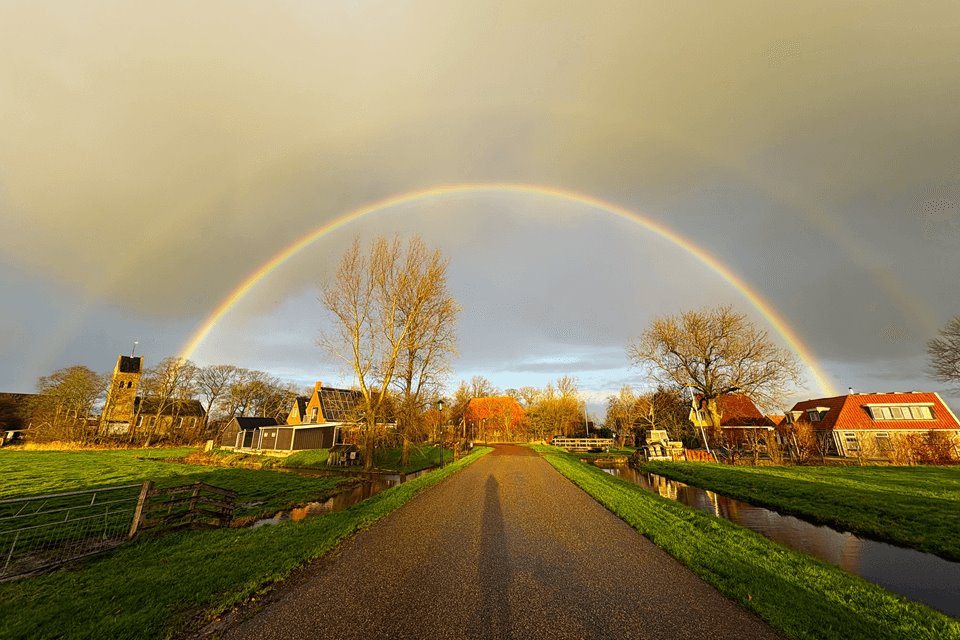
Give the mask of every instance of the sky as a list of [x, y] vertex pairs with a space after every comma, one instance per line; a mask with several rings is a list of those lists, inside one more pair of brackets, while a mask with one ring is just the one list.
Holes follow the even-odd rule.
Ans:
[[[327, 1], [227, 2], [5, 2], [0, 12], [0, 391], [32, 391], [39, 376], [76, 363], [106, 372], [136, 342], [148, 365], [180, 352], [219, 304], [273, 256], [321, 226], [376, 201], [442, 185], [504, 183], [534, 185], [528, 190], [451, 193], [376, 210], [320, 237], [265, 277], [225, 314], [191, 356], [200, 364], [227, 363], [266, 370], [296, 384], [350, 384], [350, 378], [316, 344], [329, 322], [317, 297], [352, 238], [418, 234], [450, 258], [449, 285], [461, 304], [459, 351], [449, 383], [482, 374], [502, 388], [544, 384], [563, 375], [574, 375], [594, 411], [623, 384], [647, 385], [645, 372], [630, 366], [625, 349], [656, 316], [729, 303], [786, 345], [785, 338], [736, 286], [685, 249], [640, 224], [583, 203], [545, 196], [542, 189], [560, 189], [611, 203], [668, 230], [721, 263], [783, 319], [836, 391], [936, 390], [958, 409], [960, 396], [930, 377], [924, 344], [960, 310], [960, 12], [956, 3], [576, 2]], [[792, 400], [824, 395], [809, 372]]]

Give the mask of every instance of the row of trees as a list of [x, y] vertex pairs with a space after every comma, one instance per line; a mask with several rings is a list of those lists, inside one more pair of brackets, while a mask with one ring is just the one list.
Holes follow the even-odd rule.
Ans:
[[[146, 408], [147, 427], [129, 434], [128, 440], [148, 445], [161, 436], [175, 442], [187, 442], [201, 439], [233, 416], [256, 416], [285, 418], [298, 389], [264, 372], [230, 365], [197, 366], [188, 360], [170, 356], [144, 371], [139, 386], [139, 395], [148, 401], [139, 405], [140, 411], [133, 417], [136, 424]], [[112, 374], [100, 374], [84, 366], [76, 365], [61, 369], [39, 379], [36, 395], [18, 409], [20, 419], [31, 428], [31, 438], [40, 441], [64, 441], [84, 444], [104, 439], [107, 435], [101, 431], [99, 416]], [[207, 414], [206, 420], [198, 420], [192, 432], [157, 433], [161, 415], [176, 413], [176, 407], [189, 400], [198, 400]]]

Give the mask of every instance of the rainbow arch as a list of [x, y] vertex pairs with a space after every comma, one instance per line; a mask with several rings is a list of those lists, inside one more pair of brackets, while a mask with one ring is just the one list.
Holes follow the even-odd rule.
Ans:
[[534, 184], [512, 183], [460, 183], [434, 186], [388, 197], [357, 208], [323, 224], [279, 251], [256, 269], [222, 300], [191, 336], [181, 350], [181, 357], [190, 358], [203, 341], [226, 314], [263, 279], [305, 248], [324, 236], [368, 215], [397, 206], [457, 194], [505, 194], [536, 195], [578, 204], [609, 213], [639, 225], [692, 255], [738, 290], [775, 330], [804, 363], [821, 392], [828, 396], [837, 394], [808, 347], [804, 344], [789, 325], [765, 299], [728, 267], [703, 248], [671, 229], [647, 217], [608, 201], [571, 190]]

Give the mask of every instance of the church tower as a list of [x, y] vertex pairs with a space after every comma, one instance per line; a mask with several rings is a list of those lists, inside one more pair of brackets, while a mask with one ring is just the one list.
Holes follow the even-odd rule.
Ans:
[[130, 431], [135, 415], [135, 401], [142, 373], [143, 356], [129, 356], [119, 355], [108, 391], [101, 419], [101, 432], [108, 434], [126, 434]]

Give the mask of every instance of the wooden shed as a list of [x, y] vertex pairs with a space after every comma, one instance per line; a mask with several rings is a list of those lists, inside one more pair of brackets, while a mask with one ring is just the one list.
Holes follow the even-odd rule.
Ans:
[[330, 448], [328, 456], [327, 464], [331, 466], [350, 466], [360, 464], [361, 460], [360, 448], [355, 444], [339, 444]]

